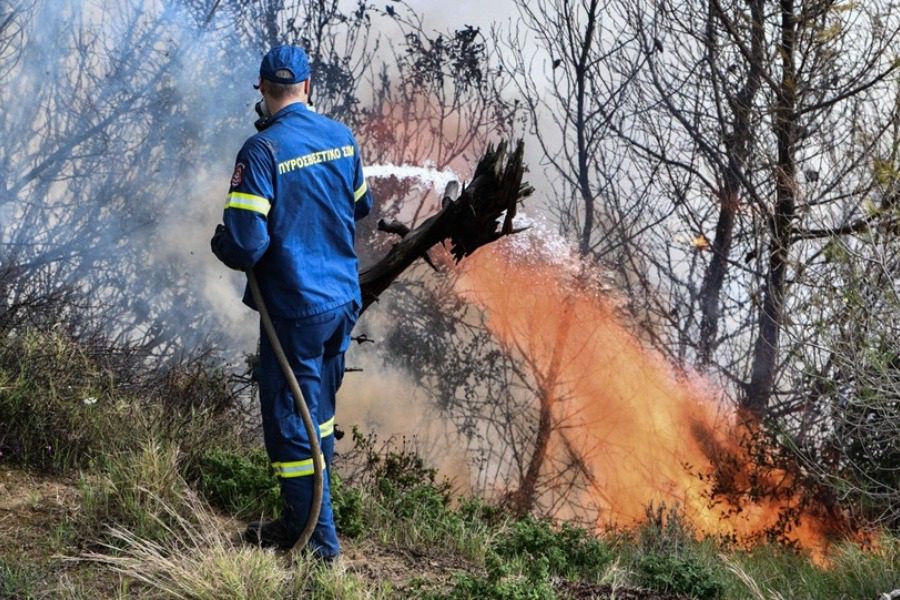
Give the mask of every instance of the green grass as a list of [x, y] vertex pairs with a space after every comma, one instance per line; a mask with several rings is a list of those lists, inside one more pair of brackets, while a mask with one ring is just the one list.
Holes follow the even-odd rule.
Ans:
[[83, 347], [57, 332], [46, 333], [27, 331], [21, 335], [0, 340], [0, 438], [6, 447], [6, 458], [28, 466], [44, 469], [66, 469], [82, 464], [92, 454], [112, 451], [125, 436], [109, 436], [108, 431], [126, 432], [131, 429], [124, 417], [120, 400], [116, 398], [108, 376], [92, 362]]
[[[353, 540], [420, 555], [426, 565], [431, 557], [453, 557], [459, 571], [450, 577], [415, 573], [401, 588], [360, 571], [325, 567], [304, 556], [295, 565], [276, 554], [236, 544], [233, 530], [219, 515], [238, 515], [249, 504], [239, 498], [259, 498], [257, 492], [271, 485], [257, 450], [240, 457], [231, 450], [211, 453], [220, 468], [205, 483], [192, 486], [185, 480], [183, 457], [174, 446], [153, 442], [136, 451], [116, 454], [103, 461], [95, 461], [83, 478], [79, 530], [91, 532], [89, 548], [106, 548], [81, 554], [100, 567], [123, 573], [130, 597], [241, 598], [421, 598], [539, 600], [561, 597], [560, 581], [637, 587], [702, 599], [814, 599], [873, 598], [900, 585], [900, 541], [886, 534], [872, 551], [845, 544], [835, 553], [828, 569], [815, 566], [807, 557], [783, 548], [764, 546], [749, 552], [726, 551], [711, 540], [699, 541], [675, 511], [654, 511], [644, 526], [635, 531], [612, 533], [599, 537], [584, 529], [533, 518], [514, 520], [502, 511], [476, 500], [450, 502], [446, 489], [427, 469], [396, 469], [396, 465], [412, 459], [396, 457], [377, 462], [362, 481], [342, 481], [335, 486], [335, 504], [343, 507], [344, 531], [353, 531], [355, 537], [344, 535], [344, 547], [353, 547]], [[41, 571], [28, 567], [26, 562], [1, 562], [5, 598], [41, 595]], [[212, 490], [230, 500], [213, 509], [203, 498]], [[90, 597], [83, 583], [69, 590], [70, 597]], [[71, 530], [63, 526], [57, 535], [63, 544], [70, 540]]]
[[136, 451], [121, 452], [97, 461], [93, 471], [81, 476], [80, 487], [83, 509], [80, 513], [79, 528], [87, 539], [104, 539], [105, 529], [112, 526], [129, 528], [135, 535], [156, 540], [165, 539], [170, 533], [168, 527], [169, 517], [183, 506], [188, 495], [192, 493], [182, 476], [180, 469], [180, 454], [177, 447], [157, 442], [151, 442]]
[[30, 599], [36, 597], [43, 574], [40, 569], [24, 562], [0, 558], [0, 598]]
[[134, 348], [95, 338], [85, 342], [67, 336], [60, 327], [49, 331], [26, 330], [14, 333], [0, 332], [0, 457], [7, 461], [39, 470], [69, 471], [88, 467], [92, 461], [125, 451], [135, 451], [148, 442], [176, 444], [185, 459], [187, 472], [196, 472], [198, 459], [212, 448], [240, 446], [241, 431], [235, 414], [238, 400], [224, 373], [206, 363], [204, 356], [188, 357], [182, 361], [153, 366]]
[[[837, 600], [864, 598], [876, 598], [881, 594], [900, 588], [900, 537], [885, 535], [879, 540], [877, 549], [863, 550], [857, 545], [848, 542], [837, 546], [830, 558], [830, 564], [826, 567], [818, 567], [806, 557], [777, 547], [763, 546], [750, 552], [740, 553], [726, 560], [745, 574], [763, 592], [762, 597], [804, 600], [832, 599]], [[748, 586], [739, 582], [740, 577], [734, 577], [729, 581], [728, 598], [747, 598]]]

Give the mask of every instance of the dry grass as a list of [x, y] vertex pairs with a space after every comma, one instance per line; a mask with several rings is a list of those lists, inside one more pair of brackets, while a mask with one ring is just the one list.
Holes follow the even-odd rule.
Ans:
[[375, 585], [352, 572], [341, 562], [332, 566], [324, 565], [309, 555], [303, 554], [294, 556], [245, 545], [237, 539], [235, 524], [224, 520], [185, 486], [177, 508], [146, 490], [142, 490], [161, 511], [149, 517], [155, 521], [157, 536], [143, 536], [124, 526], [108, 527], [104, 551], [90, 552], [75, 560], [92, 562], [101, 565], [138, 584], [165, 597], [189, 600], [264, 600], [301, 597], [319, 599], [392, 598], [390, 584]]
[[739, 565], [724, 555], [719, 555], [725, 566], [746, 588], [747, 593], [750, 594], [753, 600], [785, 600], [784, 596], [769, 589], [763, 590], [756, 580]]
[[283, 597], [290, 575], [285, 559], [273, 552], [236, 544], [219, 518], [193, 494], [187, 492], [180, 512], [157, 497], [156, 502], [166, 514], [153, 517], [166, 534], [157, 539], [143, 537], [124, 527], [111, 527], [108, 532], [111, 541], [105, 545], [107, 551], [87, 553], [81, 559], [103, 564], [123, 575], [173, 598], [204, 600], [259, 600]]

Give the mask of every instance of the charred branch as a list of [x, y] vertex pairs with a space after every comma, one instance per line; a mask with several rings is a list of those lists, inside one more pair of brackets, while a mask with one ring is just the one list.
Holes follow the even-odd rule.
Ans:
[[450, 240], [450, 251], [457, 263], [478, 249], [504, 236], [518, 232], [511, 225], [519, 202], [533, 193], [533, 188], [522, 180], [525, 169], [523, 162], [524, 144], [520, 141], [512, 154], [508, 154], [506, 142], [494, 148], [489, 146], [476, 168], [471, 182], [463, 188], [457, 199], [445, 201], [442, 209], [413, 230], [397, 223], [379, 222], [379, 229], [400, 235], [403, 239], [394, 246], [385, 257], [372, 266], [360, 272], [360, 282], [364, 311], [417, 259], [422, 258], [434, 266], [427, 257], [428, 250], [446, 240]]
[[796, 241], [837, 237], [839, 236], [860, 234], [869, 232], [872, 228], [878, 228], [886, 230], [893, 230], [900, 226], [900, 218], [889, 216], [880, 213], [873, 215], [861, 218], [839, 227], [800, 230], [795, 232], [792, 241]]
[[382, 219], [377, 222], [377, 229], [380, 231], [397, 235], [402, 238], [409, 234], [410, 228], [404, 224], [397, 221], [393, 221], [389, 222]]

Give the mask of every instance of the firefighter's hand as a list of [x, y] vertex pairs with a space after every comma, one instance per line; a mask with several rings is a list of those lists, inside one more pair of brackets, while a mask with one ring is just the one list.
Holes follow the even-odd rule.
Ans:
[[227, 266], [232, 269], [240, 270], [240, 267], [232, 263], [228, 258], [228, 234], [224, 225], [220, 224], [216, 228], [215, 232], [210, 242], [211, 249], [214, 255]]

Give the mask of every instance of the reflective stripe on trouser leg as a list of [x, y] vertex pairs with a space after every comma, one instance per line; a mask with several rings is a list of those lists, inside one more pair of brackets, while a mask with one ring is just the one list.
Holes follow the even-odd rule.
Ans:
[[[277, 477], [288, 478], [308, 476], [314, 475], [315, 469], [312, 458], [299, 461], [279, 462], [273, 462], [272, 467]], [[324, 457], [323, 455], [322, 460], [323, 469], [325, 468]]]

